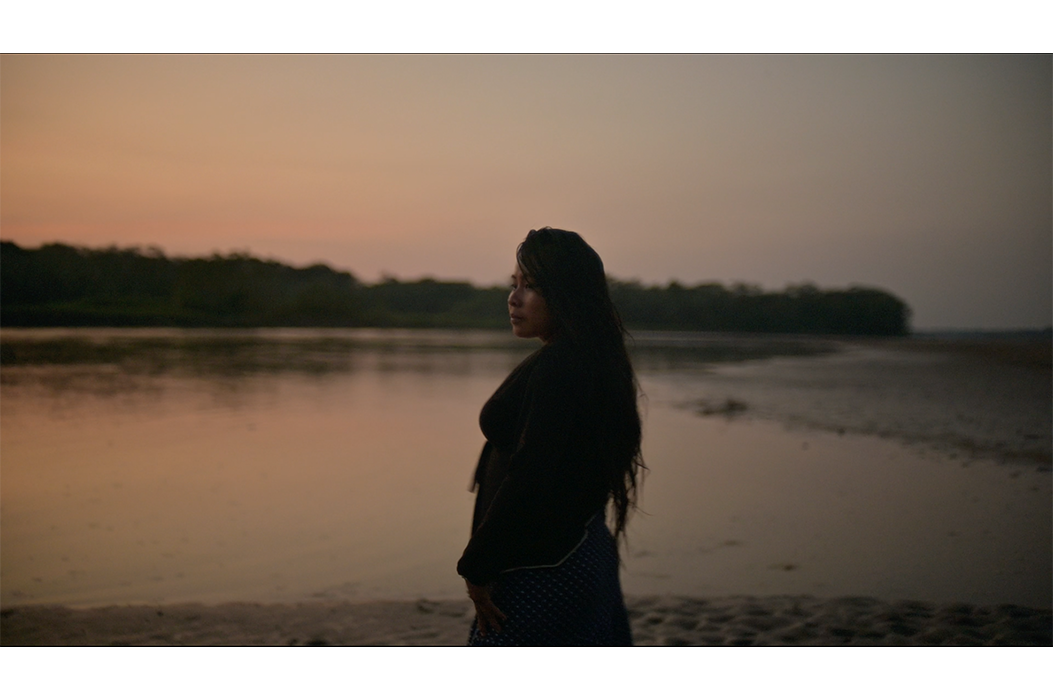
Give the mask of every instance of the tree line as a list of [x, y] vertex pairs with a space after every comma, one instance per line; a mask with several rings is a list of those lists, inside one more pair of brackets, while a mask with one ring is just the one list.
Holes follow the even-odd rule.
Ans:
[[[364, 284], [352, 274], [320, 264], [299, 268], [242, 254], [194, 258], [166, 257], [159, 249], [84, 248], [55, 243], [32, 249], [0, 240], [0, 325], [6, 326], [361, 327], [507, 328], [506, 287], [476, 287], [468, 282], [440, 281], [428, 278], [407, 282], [388, 277], [375, 284]], [[909, 334], [910, 309], [903, 301], [885, 291], [861, 287], [824, 291], [812, 285], [789, 286], [779, 293], [748, 285], [701, 284], [691, 287], [672, 282], [664, 287], [611, 279], [611, 295], [627, 327], [638, 330], [663, 330], [880, 335]]]

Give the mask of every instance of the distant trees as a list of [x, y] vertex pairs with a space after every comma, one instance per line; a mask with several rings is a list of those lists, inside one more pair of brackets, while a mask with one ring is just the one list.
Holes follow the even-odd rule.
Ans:
[[[335, 271], [324, 265], [297, 268], [240, 254], [202, 258], [167, 258], [158, 249], [92, 249], [53, 244], [27, 250], [10, 241], [0, 241], [0, 325], [11, 326], [340, 326], [506, 328], [505, 287], [478, 288], [466, 282], [443, 282], [428, 278], [410, 282], [387, 278], [374, 285], [362, 285], [351, 273]], [[910, 311], [906, 304], [888, 292], [860, 287], [823, 291], [811, 285], [789, 286], [782, 292], [766, 292], [755, 286], [708, 284], [685, 287], [675, 281], [662, 288], [611, 279], [611, 294], [627, 326], [633, 329], [879, 335], [907, 335]]]
[[909, 333], [910, 308], [898, 298], [884, 291], [860, 287], [823, 291], [812, 285], [789, 286], [782, 292], [766, 292], [755, 286], [738, 284], [728, 287], [710, 283], [687, 288], [673, 281], [666, 287], [644, 287], [636, 283], [611, 280], [611, 295], [627, 326], [655, 330], [677, 330], [867, 335], [905, 335]]
[[61, 244], [46, 245], [36, 250], [23, 249], [12, 242], [0, 242], [0, 322], [4, 325], [135, 325], [216, 326], [353, 325], [357, 319], [355, 291], [359, 282], [348, 272], [336, 272], [322, 264], [300, 269], [239, 254], [190, 259], [168, 258], [157, 251], [76, 248]]

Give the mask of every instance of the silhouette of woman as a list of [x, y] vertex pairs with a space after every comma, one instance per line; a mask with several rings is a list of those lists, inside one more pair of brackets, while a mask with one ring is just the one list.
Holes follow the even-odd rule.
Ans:
[[[469, 638], [469, 645], [619, 645], [632, 644], [627, 614], [619, 581], [617, 535], [624, 535], [627, 517], [636, 506], [637, 487], [643, 466], [636, 380], [624, 343], [625, 330], [612, 303], [601, 258], [577, 233], [544, 227], [530, 232], [518, 248], [508, 304], [513, 333], [520, 338], [540, 338], [544, 345], [515, 368], [481, 409], [480, 425], [486, 441], [475, 472], [476, 499], [471, 537], [457, 566], [477, 610]], [[607, 504], [610, 504], [615, 535], [607, 527]]]

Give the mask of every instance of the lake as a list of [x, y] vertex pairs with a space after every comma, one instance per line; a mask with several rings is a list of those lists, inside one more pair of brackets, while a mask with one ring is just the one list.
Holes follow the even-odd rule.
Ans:
[[[507, 373], [538, 345], [493, 331], [343, 330], [3, 329], [0, 377], [0, 592], [3, 606], [39, 603], [79, 606], [138, 603], [459, 598], [465, 587], [453, 568], [467, 540], [474, 496], [467, 489], [482, 442], [477, 412]], [[644, 396], [646, 476], [640, 513], [631, 521], [622, 577], [626, 593], [706, 596], [784, 593], [1050, 606], [1053, 571], [1053, 498], [1049, 466], [1050, 388], [1048, 363], [1015, 362], [913, 341], [867, 341], [806, 337], [639, 333], [632, 349]]]

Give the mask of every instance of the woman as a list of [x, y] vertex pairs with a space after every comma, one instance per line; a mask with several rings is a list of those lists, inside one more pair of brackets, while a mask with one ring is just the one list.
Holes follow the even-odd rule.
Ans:
[[513, 333], [520, 338], [540, 338], [545, 344], [516, 368], [483, 407], [479, 423], [487, 440], [475, 472], [476, 500], [471, 538], [457, 567], [477, 608], [468, 643], [474, 645], [593, 645], [632, 644], [628, 620], [618, 578], [618, 546], [606, 523], [606, 505], [611, 501], [615, 535], [623, 535], [628, 515], [635, 507], [639, 470], [644, 468], [640, 451], [641, 425], [636, 403], [637, 383], [624, 344], [625, 331], [611, 301], [601, 259], [577, 233], [545, 227], [529, 233], [517, 250], [517, 265], [508, 302]]

